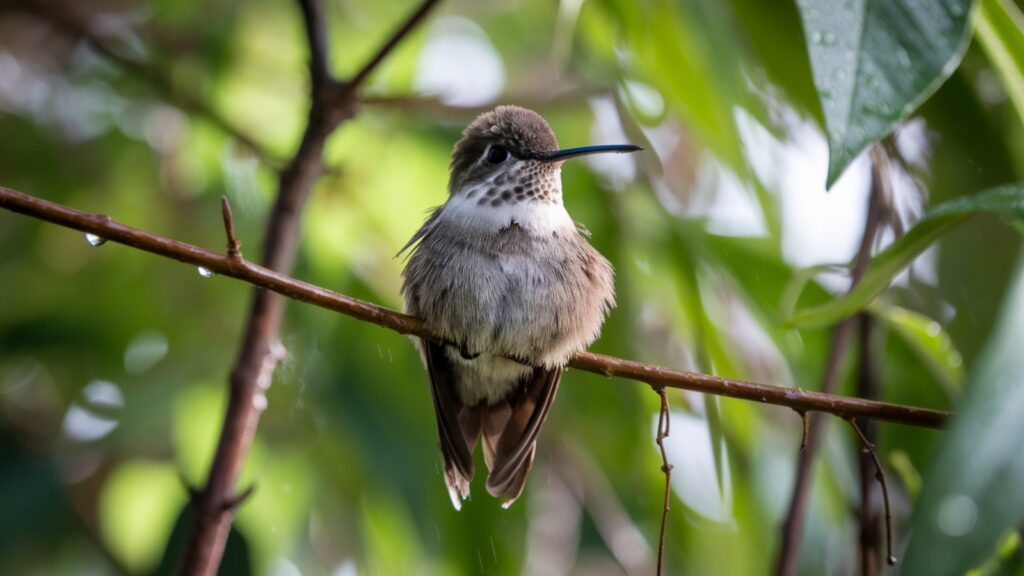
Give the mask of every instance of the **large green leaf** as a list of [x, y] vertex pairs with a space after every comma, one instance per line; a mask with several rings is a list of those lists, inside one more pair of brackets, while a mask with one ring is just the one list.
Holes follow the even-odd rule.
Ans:
[[1024, 437], [1024, 384], [1024, 357], [1019, 350], [1024, 336], [1024, 264], [1022, 260], [1002, 310], [1002, 319], [982, 358], [970, 375], [965, 398], [948, 433], [943, 439], [924, 483], [924, 489], [912, 523], [912, 537], [908, 546], [903, 574], [936, 576], [962, 574], [983, 561], [1006, 531], [1019, 526], [1024, 517], [1024, 461], [1020, 449], [1020, 439]]
[[1007, 0], [983, 0], [980, 5], [975, 25], [979, 42], [989, 56], [996, 71], [1002, 80], [1007, 94], [1016, 109], [1019, 116], [1024, 120], [1024, 14], [1018, 6]]
[[824, 304], [796, 311], [788, 321], [789, 326], [808, 327], [831, 324], [862, 309], [887, 287], [893, 277], [946, 232], [972, 215], [985, 212], [1011, 215], [1017, 222], [1024, 223], [1024, 183], [999, 187], [971, 196], [960, 197], [937, 206], [903, 236], [873, 258], [868, 268], [857, 285], [842, 297]]
[[888, 135], [896, 125], [932, 94], [955, 69], [966, 47], [970, 29], [967, 25], [972, 0], [799, 0], [798, 5], [802, 19], [816, 87], [823, 109], [830, 150], [830, 158], [827, 185], [831, 186], [855, 157], [870, 144]]

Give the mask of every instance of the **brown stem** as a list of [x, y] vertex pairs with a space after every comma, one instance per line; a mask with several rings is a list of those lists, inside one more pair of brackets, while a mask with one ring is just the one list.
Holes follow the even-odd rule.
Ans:
[[800, 448], [800, 452], [802, 453], [806, 451], [807, 447], [809, 432], [809, 417], [806, 411], [799, 412], [801, 417], [802, 425], [802, 432]]
[[666, 390], [662, 387], [656, 387], [655, 390], [661, 399], [656, 442], [659, 448], [662, 461], [661, 469], [665, 476], [665, 482], [657, 558], [657, 575], [661, 576], [663, 572], [663, 566], [668, 515], [670, 510], [670, 485], [672, 466], [668, 461], [666, 450], [664, 444], [664, 439], [670, 435], [670, 413]]
[[[861, 499], [858, 512], [860, 571], [861, 576], [877, 576], [880, 572], [879, 558], [881, 544], [879, 530], [879, 519], [875, 502], [875, 468], [872, 463], [872, 455], [863, 450], [859, 460]], [[858, 326], [858, 342], [859, 356], [857, 376], [857, 391], [862, 396], [873, 399], [878, 396], [879, 382], [879, 367], [877, 361], [874, 319], [868, 314], [857, 314]], [[867, 422], [864, 427], [864, 440], [874, 445], [877, 434], [877, 429], [872, 422]]]
[[350, 92], [354, 93], [395, 47], [416, 27], [421, 23], [438, 2], [440, 0], [425, 0], [420, 5], [392, 35], [351, 79], [346, 83]]
[[882, 466], [875, 450], [875, 446], [868, 439], [857, 425], [853, 418], [846, 420], [856, 433], [862, 445], [862, 452], [870, 457], [873, 461], [875, 468], [875, 478], [882, 488], [883, 500], [885, 515], [886, 536], [887, 554], [887, 563], [890, 565], [896, 565], [897, 559], [893, 553], [892, 536], [892, 528], [890, 502], [886, 479]]
[[[882, 546], [876, 484], [876, 479], [881, 473], [874, 451], [863, 450], [859, 461], [859, 479], [861, 498], [858, 512], [860, 572], [861, 576], [876, 576], [882, 573]], [[881, 369], [878, 358], [877, 326], [874, 317], [862, 312], [858, 317], [858, 343], [859, 357], [857, 375], [857, 395], [867, 399], [877, 399], [881, 391]], [[883, 146], [879, 145], [870, 149], [872, 179], [870, 184], [881, 206], [892, 206], [892, 195], [888, 175], [888, 156]], [[878, 430], [874, 422], [864, 422], [862, 440], [872, 447], [877, 440]], [[889, 548], [888, 557], [892, 558], [891, 521], [887, 513], [886, 526]], [[893, 226], [899, 218], [889, 217], [889, 224], [897, 235], [902, 232]], [[885, 493], [885, 504], [888, 513], [888, 497]], [[859, 435], [861, 430], [851, 421]]]
[[[783, 534], [775, 574], [779, 576], [795, 576], [797, 569], [800, 544], [810, 496], [811, 475], [823, 429], [821, 419], [816, 415], [810, 415], [798, 455], [797, 471], [789, 507], [782, 529]], [[835, 326], [828, 353], [825, 371], [819, 389], [824, 393], [832, 393], [837, 386], [846, 353], [852, 338], [856, 317], [849, 317]], [[872, 187], [869, 197], [865, 225], [851, 275], [851, 289], [859, 280], [870, 259], [871, 249], [877, 236], [881, 219], [881, 208], [876, 188]]]
[[[247, 261], [235, 262], [225, 255], [127, 226], [112, 220], [108, 216], [86, 213], [0, 186], [0, 207], [66, 227], [97, 235], [104, 239], [196, 266], [202, 266], [220, 275], [235, 278], [291, 298], [390, 329], [396, 332], [442, 342], [420, 319], [289, 277]], [[568, 366], [608, 377], [616, 377], [643, 382], [655, 387], [676, 388], [781, 406], [797, 411], [829, 413], [840, 417], [880, 420], [921, 427], [942, 428], [950, 413], [943, 411], [855, 398], [782, 386], [777, 386], [671, 369], [585, 351], [574, 357]]]
[[[237, 501], [234, 487], [253, 439], [263, 405], [255, 401], [270, 384], [275, 366], [282, 355], [277, 339], [285, 300], [273, 292], [259, 287], [255, 293], [248, 317], [241, 347], [230, 375], [230, 393], [226, 416], [206, 485], [193, 505], [192, 525], [181, 557], [180, 574], [215, 575], [221, 559], [233, 516], [233, 506], [229, 503]], [[282, 172], [276, 201], [267, 226], [263, 249], [263, 264], [269, 270], [289, 272], [296, 254], [301, 210], [320, 172], [322, 149], [327, 136], [334, 127], [325, 125], [325, 115], [318, 109], [318, 101], [314, 98], [309, 122], [296, 155], [286, 170]]]
[[[230, 396], [224, 423], [206, 485], [193, 505], [192, 525], [181, 558], [181, 574], [210, 575], [216, 573], [230, 529], [234, 509], [246, 494], [235, 496], [234, 487], [252, 442], [265, 401], [259, 401], [271, 382], [274, 370], [285, 353], [277, 339], [286, 299], [264, 286], [255, 291], [240, 351], [230, 376]], [[319, 0], [299, 0], [310, 53], [310, 108], [307, 124], [297, 151], [288, 166], [281, 172], [277, 197], [268, 222], [263, 247], [263, 265], [267, 271], [286, 272], [291, 270], [297, 253], [302, 210], [314, 185], [323, 172], [323, 149], [327, 139], [342, 121], [351, 115], [351, 106], [347, 105], [359, 84], [357, 80], [344, 85], [331, 77], [324, 18]], [[389, 39], [361, 73], [368, 74], [426, 13], [422, 6], [400, 31]], [[234, 269], [248, 265], [232, 247], [236, 244], [230, 209], [225, 200], [222, 205], [229, 244], [228, 261]], [[431, 6], [437, 0], [428, 0], [424, 6]]]
[[227, 254], [229, 258], [236, 259], [242, 259], [241, 244], [236, 238], [232, 211], [228, 200], [226, 196], [221, 197], [222, 214], [227, 242]]
[[[792, 576], [796, 574], [800, 543], [810, 494], [811, 474], [815, 455], [821, 439], [821, 432], [824, 422], [820, 414], [805, 414], [803, 420], [805, 428], [798, 457], [797, 470], [789, 509], [782, 528], [783, 535], [775, 573], [780, 576]], [[852, 333], [851, 319], [846, 319], [835, 328], [830, 346], [821, 388], [824, 393], [835, 389]]]

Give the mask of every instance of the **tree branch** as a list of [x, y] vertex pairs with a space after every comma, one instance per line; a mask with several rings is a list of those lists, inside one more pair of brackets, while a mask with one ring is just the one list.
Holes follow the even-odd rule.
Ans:
[[421, 23], [438, 2], [438, 0], [424, 0], [420, 5], [378, 50], [366, 63], [346, 84], [347, 89], [352, 95], [359, 89], [368, 77], [401, 41], [417, 26]]
[[[867, 421], [862, 432], [853, 420], [848, 420], [860, 438], [862, 446], [859, 473], [860, 479], [861, 499], [858, 512], [860, 572], [860, 576], [876, 576], [881, 573], [880, 559], [881, 541], [879, 528], [880, 522], [876, 501], [875, 484], [876, 478], [883, 473], [874, 450], [877, 434], [877, 428]], [[879, 368], [876, 351], [876, 340], [877, 332], [874, 318], [868, 314], [858, 314], [858, 341], [859, 353], [857, 375], [857, 393], [868, 398], [877, 398], [879, 389]], [[888, 556], [892, 557], [891, 526], [891, 517], [888, 513], [889, 507], [887, 488], [885, 492], [886, 528], [888, 536]]]
[[[327, 309], [404, 334], [442, 342], [421, 320], [296, 279], [244, 260], [239, 261], [218, 253], [121, 224], [104, 215], [89, 214], [0, 186], [0, 207], [66, 227], [93, 234], [108, 240], [196, 266], [202, 266], [221, 275], [235, 278], [291, 298]], [[787, 407], [798, 412], [823, 412], [841, 417], [880, 420], [920, 427], [941, 428], [950, 414], [943, 411], [862, 399], [800, 389], [736, 380], [709, 375], [675, 370], [595, 353], [584, 352], [573, 358], [569, 366], [608, 377], [618, 377], [643, 382], [655, 387], [671, 387]]]
[[311, 82], [313, 86], [324, 86], [330, 84], [333, 80], [330, 74], [329, 56], [326, 26], [321, 10], [321, 3], [317, 0], [298, 0], [303, 15], [303, 19], [309, 50], [309, 63]]
[[[858, 427], [854, 419], [846, 419], [847, 423], [853, 428], [861, 444], [861, 451], [864, 456], [870, 458], [874, 465], [875, 472], [874, 477], [881, 487], [883, 499], [885, 518], [887, 554], [887, 562], [890, 566], [897, 564], [897, 559], [893, 552], [892, 535], [892, 522], [889, 495], [885, 474], [880, 461], [875, 450], [875, 446]], [[865, 576], [878, 573], [877, 559], [867, 556], [878, 551], [873, 546], [862, 550], [862, 570], [866, 571]]]
[[[783, 534], [775, 574], [779, 576], [794, 576], [797, 571], [799, 551], [810, 496], [811, 474], [819, 443], [824, 430], [822, 420], [815, 415], [801, 414], [804, 428], [798, 457], [797, 472], [789, 507], [782, 529]], [[850, 316], [835, 326], [820, 387], [822, 393], [832, 393], [837, 386], [846, 352], [850, 345], [859, 316]], [[877, 236], [882, 216], [878, 190], [872, 185], [869, 195], [865, 225], [851, 275], [851, 289], [856, 285], [870, 260], [871, 250]]]
[[[255, 292], [241, 347], [230, 377], [230, 393], [226, 416], [205, 489], [193, 503], [193, 521], [181, 558], [181, 574], [208, 576], [216, 573], [230, 529], [235, 506], [241, 499], [234, 494], [234, 487], [252, 442], [261, 412], [266, 406], [264, 392], [270, 385], [274, 371], [284, 352], [278, 337], [285, 301], [280, 294], [261, 286]], [[310, 106], [307, 123], [298, 149], [280, 177], [277, 197], [267, 225], [263, 247], [263, 271], [269, 273], [287, 272], [292, 269], [298, 246], [302, 210], [316, 182], [323, 172], [323, 150], [327, 140], [340, 123], [352, 115], [354, 98], [360, 83], [423, 18], [437, 0], [426, 0], [400, 30], [392, 35], [352, 82], [340, 83], [330, 73], [326, 24], [319, 0], [299, 0], [309, 48]], [[237, 249], [229, 207], [224, 200], [223, 211], [229, 246], [227, 260], [230, 270], [237, 270], [251, 266]]]
[[[892, 522], [888, 492], [883, 470], [875, 449], [879, 429], [874, 422], [865, 422], [862, 431], [853, 420], [847, 420], [861, 439], [862, 448], [859, 463], [861, 498], [858, 512], [860, 576], [876, 576], [884, 572], [881, 562], [882, 539], [880, 529], [881, 521], [877, 499], [877, 486], [881, 486], [885, 515], [884, 519], [887, 549], [886, 558], [890, 565], [895, 563], [892, 547]], [[876, 320], [870, 314], [860, 313], [858, 317], [858, 344], [857, 395], [869, 399], [879, 398], [881, 391], [881, 366], [879, 362], [878, 335]], [[902, 228], [897, 226], [899, 221], [892, 209], [893, 198], [889, 178], [888, 155], [882, 145], [876, 145], [870, 149], [872, 193], [876, 196], [887, 223], [897, 237], [902, 234]]]
[[660, 396], [660, 408], [656, 439], [656, 443], [659, 449], [662, 462], [661, 470], [665, 477], [663, 501], [659, 535], [656, 572], [657, 576], [662, 576], [664, 572], [664, 556], [668, 517], [670, 510], [671, 482], [671, 474], [673, 466], [669, 463], [664, 441], [670, 434], [670, 422], [671, 416], [665, 387], [656, 387], [655, 391]]
[[[226, 415], [205, 487], [192, 502], [193, 515], [185, 546], [180, 555], [180, 574], [211, 575], [217, 573], [234, 514], [234, 504], [240, 500], [235, 493], [235, 485], [249, 450], [265, 402], [255, 401], [270, 385], [276, 364], [284, 355], [278, 336], [285, 301], [277, 294], [262, 288], [255, 291], [240, 349], [229, 378], [230, 392]], [[263, 246], [263, 263], [268, 270], [290, 271], [297, 252], [301, 211], [322, 169], [322, 152], [326, 139], [337, 125], [323, 109], [323, 100], [317, 97], [323, 78], [314, 74], [311, 91], [313, 95], [307, 125], [296, 153], [280, 176], [277, 196], [266, 229]], [[229, 210], [224, 209], [226, 233], [231, 243], [233, 225]], [[235, 267], [246, 263], [240, 253], [232, 254], [229, 246], [229, 260]]]

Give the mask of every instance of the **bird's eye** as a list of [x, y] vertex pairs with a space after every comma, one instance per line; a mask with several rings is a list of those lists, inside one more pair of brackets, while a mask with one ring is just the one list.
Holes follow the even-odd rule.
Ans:
[[494, 145], [489, 148], [486, 158], [488, 162], [492, 164], [499, 164], [505, 161], [509, 155], [509, 151], [505, 146], [499, 145]]

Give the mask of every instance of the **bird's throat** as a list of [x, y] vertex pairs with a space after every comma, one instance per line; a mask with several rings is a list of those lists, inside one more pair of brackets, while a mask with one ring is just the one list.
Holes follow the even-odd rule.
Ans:
[[530, 196], [525, 192], [516, 192], [516, 186], [505, 188], [486, 182], [452, 195], [444, 206], [440, 218], [447, 224], [480, 232], [495, 233], [515, 225], [532, 234], [539, 235], [575, 229], [575, 225], [562, 203], [560, 186], [545, 196]]

